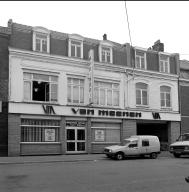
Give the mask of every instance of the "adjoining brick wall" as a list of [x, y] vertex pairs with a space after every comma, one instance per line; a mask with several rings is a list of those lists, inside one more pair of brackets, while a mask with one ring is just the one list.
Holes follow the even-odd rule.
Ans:
[[188, 116], [189, 116], [189, 102], [188, 104], [189, 98], [189, 86], [180, 86], [180, 92], [181, 106], [181, 115]]
[[7, 156], [8, 150], [8, 102], [2, 102], [2, 112], [0, 114], [0, 156]]
[[8, 156], [19, 156], [20, 154], [20, 147], [21, 133], [20, 129], [21, 121], [20, 116], [16, 114], [9, 114], [8, 117], [8, 134], [9, 132], [8, 137]]
[[61, 154], [61, 144], [50, 144], [44, 143], [46, 144], [21, 144], [20, 147], [20, 155], [48, 155], [57, 154]]
[[137, 127], [136, 120], [123, 120], [122, 129], [122, 140], [129, 137], [133, 135], [136, 135], [137, 131]]
[[61, 149], [61, 153], [64, 154], [66, 153], [66, 132], [65, 134], [66, 122], [65, 117], [61, 117], [60, 125], [60, 129], [59, 133], [60, 135]]
[[92, 138], [91, 133], [91, 118], [87, 118], [86, 133], [87, 141], [86, 142], [87, 148], [86, 146], [87, 153], [91, 153], [92, 149], [91, 143], [92, 139], [91, 136]]
[[181, 117], [181, 134], [185, 133], [189, 133], [189, 125], [188, 127], [189, 123], [189, 116], [185, 116], [187, 117]]
[[177, 137], [178, 138], [180, 134], [180, 122], [169, 122], [168, 127], [168, 143], [170, 144], [176, 141]]

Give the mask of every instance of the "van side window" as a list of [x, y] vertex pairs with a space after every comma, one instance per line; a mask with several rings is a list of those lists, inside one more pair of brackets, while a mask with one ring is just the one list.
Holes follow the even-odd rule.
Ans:
[[142, 146], [144, 147], [145, 146], [149, 146], [149, 140], [142, 140]]
[[131, 142], [133, 143], [129, 144], [129, 148], [138, 147], [138, 142]]

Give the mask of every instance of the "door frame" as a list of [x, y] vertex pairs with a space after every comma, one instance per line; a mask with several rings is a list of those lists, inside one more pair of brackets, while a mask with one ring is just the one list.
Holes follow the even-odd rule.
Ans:
[[[66, 134], [65, 132], [66, 142], [66, 153], [69, 154], [73, 154], [86, 153], [87, 151], [86, 147], [87, 147], [86, 141], [87, 143], [86, 134], [86, 127], [76, 127], [78, 126], [73, 127], [69, 126], [68, 128], [67, 126], [65, 130]], [[67, 130], [68, 130], [70, 129], [74, 129], [75, 136], [75, 140], [67, 140]], [[77, 130], [84, 130], [85, 132], [85, 139], [83, 140], [77, 140]], [[74, 142], [75, 144], [75, 151], [67, 151], [67, 143], [69, 142]], [[85, 144], [85, 150], [83, 151], [77, 151], [77, 143], [80, 142], [84, 142]]]

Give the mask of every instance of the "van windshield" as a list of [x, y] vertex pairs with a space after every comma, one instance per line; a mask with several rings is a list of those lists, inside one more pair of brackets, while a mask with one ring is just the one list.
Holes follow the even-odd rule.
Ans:
[[183, 134], [185, 135], [180, 135], [178, 139], [178, 141], [189, 141], [189, 134]]

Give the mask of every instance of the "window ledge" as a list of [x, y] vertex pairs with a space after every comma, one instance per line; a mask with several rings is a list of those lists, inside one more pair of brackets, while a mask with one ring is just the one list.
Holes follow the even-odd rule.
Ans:
[[147, 105], [136, 105], [137, 108], [148, 109], [150, 107]]
[[61, 144], [61, 142], [20, 142], [20, 144]]
[[163, 107], [162, 106], [161, 111], [172, 111], [174, 110], [170, 107]]
[[25, 101], [27, 100], [23, 101], [24, 103], [35, 104], [40, 104], [53, 105], [61, 105], [57, 102], [47, 102], [43, 101], [45, 102], [41, 101]]

